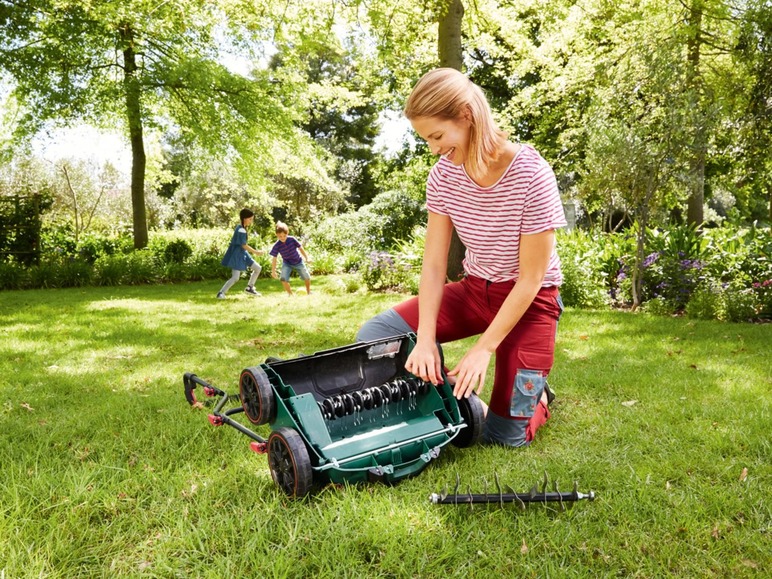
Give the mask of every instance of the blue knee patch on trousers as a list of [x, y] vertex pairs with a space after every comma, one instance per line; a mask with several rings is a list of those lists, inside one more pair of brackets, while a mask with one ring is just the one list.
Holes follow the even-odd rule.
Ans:
[[536, 407], [540, 400], [545, 387], [546, 379], [542, 372], [537, 370], [523, 369], [518, 369], [515, 377], [510, 406], [510, 416], [518, 418], [530, 418], [534, 414]]

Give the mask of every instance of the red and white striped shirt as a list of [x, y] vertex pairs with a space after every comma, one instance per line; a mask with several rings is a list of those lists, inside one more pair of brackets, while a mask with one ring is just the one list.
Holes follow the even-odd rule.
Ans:
[[[443, 157], [432, 167], [427, 184], [427, 209], [432, 212], [449, 216], [466, 250], [463, 266], [467, 274], [494, 282], [517, 280], [519, 276], [519, 244], [521, 235], [540, 233], [567, 225], [554, 173], [548, 163], [530, 145], [522, 145], [520, 150], [498, 182], [489, 187], [481, 187], [471, 180], [462, 166], [456, 166]], [[562, 279], [559, 258], [554, 247], [542, 286], [560, 286]]]

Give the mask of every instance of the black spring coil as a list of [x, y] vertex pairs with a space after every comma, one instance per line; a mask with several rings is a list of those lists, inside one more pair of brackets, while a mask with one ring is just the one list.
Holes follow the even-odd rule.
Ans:
[[333, 420], [365, 410], [372, 410], [388, 404], [393, 404], [411, 397], [422, 396], [429, 392], [431, 384], [417, 378], [397, 378], [389, 382], [376, 386], [357, 391], [350, 394], [345, 393], [325, 398], [317, 403], [325, 420]]

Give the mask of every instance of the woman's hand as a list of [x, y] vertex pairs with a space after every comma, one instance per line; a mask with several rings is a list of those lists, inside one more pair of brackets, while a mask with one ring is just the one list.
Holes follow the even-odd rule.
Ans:
[[473, 392], [480, 393], [484, 385], [486, 376], [492, 353], [476, 344], [469, 350], [461, 360], [448, 374], [449, 377], [455, 377], [456, 380], [453, 391], [453, 395], [459, 400], [463, 397], [468, 398]]
[[437, 345], [434, 341], [422, 341], [419, 339], [409, 356], [405, 364], [405, 369], [423, 380], [437, 385], [443, 382], [442, 374], [441, 359]]

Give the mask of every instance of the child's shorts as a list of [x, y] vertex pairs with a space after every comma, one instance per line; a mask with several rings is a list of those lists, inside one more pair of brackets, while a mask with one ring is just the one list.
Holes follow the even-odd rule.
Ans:
[[288, 282], [293, 271], [297, 272], [299, 276], [302, 280], [310, 280], [310, 275], [304, 262], [301, 262], [297, 264], [290, 264], [285, 261], [282, 265], [280, 280], [284, 282]]

